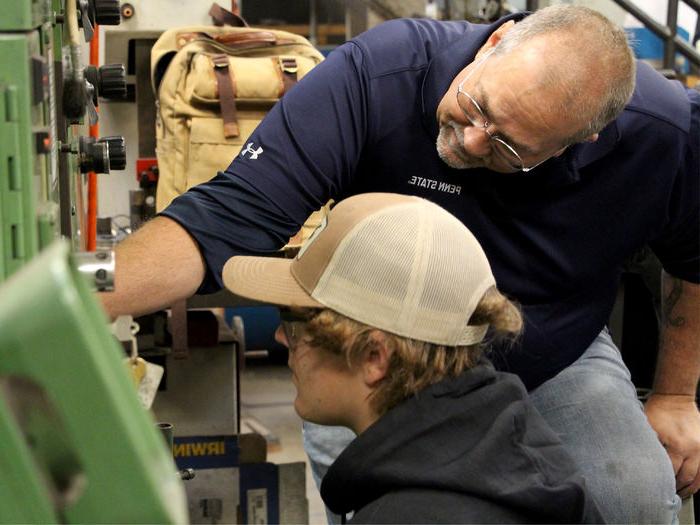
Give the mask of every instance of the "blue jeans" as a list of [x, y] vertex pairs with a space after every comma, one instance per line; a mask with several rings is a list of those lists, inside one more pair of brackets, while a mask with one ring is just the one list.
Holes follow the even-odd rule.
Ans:
[[[545, 419], [562, 440], [587, 480], [587, 484], [603, 515], [608, 523], [676, 523], [681, 502], [675, 491], [675, 478], [670, 460], [646, 418], [627, 369], [606, 328], [577, 361], [530, 393], [532, 401]], [[312, 471], [318, 484], [334, 459], [355, 436], [347, 429], [304, 424], [304, 444], [312, 465]], [[338, 522], [329, 512], [329, 521]]]

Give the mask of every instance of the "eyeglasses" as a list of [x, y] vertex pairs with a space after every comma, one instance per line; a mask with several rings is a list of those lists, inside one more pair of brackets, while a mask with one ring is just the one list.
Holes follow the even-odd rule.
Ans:
[[491, 125], [477, 101], [468, 93], [464, 91], [462, 86], [485, 61], [492, 53], [493, 49], [487, 52], [475, 65], [473, 69], [467, 75], [459, 84], [457, 88], [457, 101], [460, 108], [466, 117], [472, 125], [484, 131], [488, 136], [492, 146], [493, 151], [514, 170], [525, 172], [530, 171], [550, 158], [548, 157], [531, 166], [526, 167], [521, 157], [514, 148], [498, 136], [493, 134], [489, 129]]
[[306, 325], [309, 319], [307, 315], [302, 315], [286, 309], [280, 309], [280, 316], [281, 320], [280, 324], [284, 333], [290, 351], [294, 351], [306, 335]]

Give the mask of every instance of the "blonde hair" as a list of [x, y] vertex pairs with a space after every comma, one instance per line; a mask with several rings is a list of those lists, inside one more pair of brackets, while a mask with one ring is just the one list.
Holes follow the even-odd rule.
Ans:
[[[523, 321], [518, 307], [493, 287], [485, 293], [468, 324], [490, 324], [489, 340], [475, 345], [453, 347], [418, 341], [382, 331], [385, 335], [383, 342], [392, 352], [386, 376], [372, 394], [370, 401], [372, 409], [380, 416], [400, 402], [430, 385], [449, 377], [454, 377], [478, 363], [485, 346], [495, 339], [515, 339], [522, 329]], [[346, 367], [352, 369], [373, 346], [379, 344], [370, 334], [378, 329], [353, 320], [329, 309], [324, 309], [310, 318], [307, 327], [307, 340], [310, 345], [342, 358]]]

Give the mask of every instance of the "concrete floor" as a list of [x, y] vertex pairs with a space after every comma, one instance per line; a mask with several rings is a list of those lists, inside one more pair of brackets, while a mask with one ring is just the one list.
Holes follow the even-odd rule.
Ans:
[[268, 461], [279, 464], [284, 463], [302, 461], [306, 462], [306, 492], [309, 503], [309, 524], [326, 524], [325, 508], [319, 493], [313, 480], [306, 455], [303, 449], [301, 433], [301, 420], [294, 411], [293, 404], [296, 392], [291, 380], [291, 373], [286, 364], [273, 364], [267, 361], [248, 360], [245, 370], [241, 374], [241, 415], [242, 431], [257, 431], [262, 434], [267, 430], [268, 450]]

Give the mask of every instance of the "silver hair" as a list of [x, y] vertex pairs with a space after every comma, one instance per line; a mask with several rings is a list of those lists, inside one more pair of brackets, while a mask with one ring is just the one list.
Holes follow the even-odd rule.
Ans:
[[[555, 5], [540, 10], [527, 17], [510, 29], [495, 48], [494, 56], [507, 54], [518, 49], [527, 41], [537, 37], [548, 35], [556, 38], [553, 48], [552, 64], [545, 71], [549, 85], [554, 85], [561, 89], [565, 96], [559, 100], [567, 100], [565, 107], [555, 108], [587, 123], [568, 138], [567, 144], [578, 142], [601, 130], [621, 113], [634, 91], [636, 64], [625, 31], [597, 11], [582, 6], [570, 5]], [[603, 84], [599, 94], [593, 97], [587, 87], [599, 82]]]

